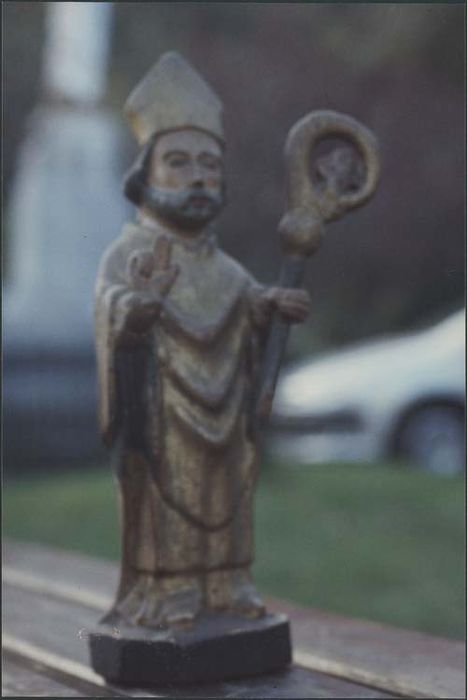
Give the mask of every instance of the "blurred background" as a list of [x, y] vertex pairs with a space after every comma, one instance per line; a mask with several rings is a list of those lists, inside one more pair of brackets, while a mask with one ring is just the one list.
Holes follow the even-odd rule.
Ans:
[[[120, 112], [128, 93], [164, 50], [176, 49], [199, 70], [225, 102], [228, 204], [218, 224], [221, 245], [264, 283], [274, 283], [281, 263], [276, 227], [284, 208], [283, 144], [289, 128], [309, 110], [326, 108], [351, 114], [376, 132], [381, 145], [382, 179], [376, 195], [365, 207], [330, 225], [322, 248], [310, 263], [306, 283], [314, 303], [309, 321], [292, 332], [272, 424], [258, 496], [258, 581], [267, 591], [308, 604], [452, 636], [463, 635], [463, 527], [462, 468], [464, 384], [464, 109], [464, 7], [458, 4], [88, 3], [4, 2], [3, 6], [4, 90], [3, 175], [4, 227], [4, 413], [5, 533], [117, 558], [118, 540], [113, 489], [95, 427], [95, 385], [92, 320], [93, 284], [100, 255], [132, 212], [121, 196], [121, 179], [137, 152]], [[300, 396], [284, 382], [307, 366], [307, 391]], [[320, 369], [329, 358], [338, 363], [340, 394], [331, 380], [337, 365]]]

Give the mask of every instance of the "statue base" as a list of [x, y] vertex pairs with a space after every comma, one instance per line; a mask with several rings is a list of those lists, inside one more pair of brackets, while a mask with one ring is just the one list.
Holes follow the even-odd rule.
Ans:
[[291, 663], [291, 648], [289, 622], [284, 615], [267, 614], [259, 619], [249, 619], [234, 615], [207, 613], [200, 617], [192, 628], [157, 630], [142, 627], [118, 626], [102, 623], [90, 634], [91, 663], [94, 670], [109, 682], [140, 687], [171, 685], [218, 681], [251, 676], [275, 671]]

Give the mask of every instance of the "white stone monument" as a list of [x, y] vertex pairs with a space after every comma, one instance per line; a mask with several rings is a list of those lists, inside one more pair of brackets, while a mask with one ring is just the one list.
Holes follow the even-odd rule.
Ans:
[[116, 236], [128, 214], [125, 199], [121, 196], [122, 160], [122, 138], [119, 120], [102, 104], [105, 95], [112, 3], [50, 2], [47, 9], [47, 32], [43, 70], [43, 98], [31, 117], [27, 136], [22, 146], [7, 219], [11, 250], [4, 297], [4, 368], [5, 468], [91, 457], [98, 449], [95, 422], [95, 380], [93, 338], [93, 286], [99, 260], [108, 243]]

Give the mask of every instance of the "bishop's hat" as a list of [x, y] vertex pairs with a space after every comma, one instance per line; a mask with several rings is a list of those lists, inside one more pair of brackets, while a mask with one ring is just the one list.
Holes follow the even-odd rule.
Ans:
[[222, 122], [222, 104], [220, 100], [203, 78], [176, 52], [169, 52], [164, 54], [136, 86], [129, 96], [124, 107], [124, 113], [139, 144], [143, 145], [155, 134], [186, 128], [197, 128], [212, 135], [223, 143], [224, 138]]

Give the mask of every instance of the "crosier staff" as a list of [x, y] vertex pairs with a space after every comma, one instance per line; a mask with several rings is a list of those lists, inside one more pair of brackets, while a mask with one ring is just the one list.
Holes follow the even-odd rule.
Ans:
[[[365, 203], [375, 191], [378, 182], [380, 167], [377, 141], [372, 132], [356, 120], [346, 115], [325, 110], [310, 113], [297, 122], [290, 130], [285, 145], [285, 157], [287, 173], [287, 209], [279, 224], [278, 229], [284, 256], [279, 278], [279, 287], [301, 287], [307, 261], [319, 248], [324, 232], [324, 223], [340, 218], [347, 212]], [[351, 191], [339, 191], [338, 172], [324, 173], [322, 186], [314, 185], [309, 176], [309, 160], [313, 147], [325, 137], [340, 137], [352, 143], [362, 158], [365, 174], [364, 183]], [[265, 351], [256, 415], [261, 419], [267, 418], [271, 411], [275, 388], [289, 332], [289, 324], [275, 315], [272, 320]], [[331, 157], [339, 152], [334, 151]]]

